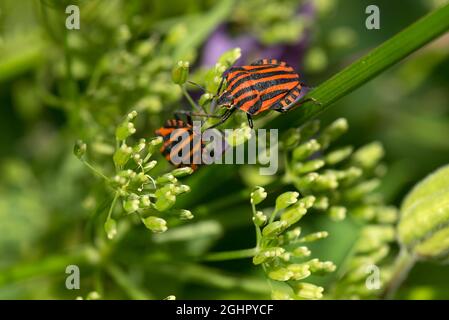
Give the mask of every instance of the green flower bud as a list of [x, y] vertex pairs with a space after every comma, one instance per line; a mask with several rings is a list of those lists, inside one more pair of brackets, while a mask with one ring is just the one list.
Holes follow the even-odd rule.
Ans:
[[307, 213], [307, 209], [303, 207], [296, 205], [292, 207], [291, 207], [281, 214], [280, 220], [286, 222], [288, 227], [296, 223]]
[[205, 104], [209, 102], [213, 99], [214, 95], [210, 93], [205, 93], [203, 94], [202, 94], [199, 100], [199, 105], [202, 106], [207, 105]]
[[150, 206], [151, 204], [150, 197], [148, 195], [144, 195], [140, 197], [139, 202], [139, 207], [142, 208], [146, 208]]
[[297, 296], [304, 299], [312, 299], [310, 300], [320, 299], [323, 297], [323, 293], [324, 289], [323, 288], [310, 283], [306, 283], [302, 282], [303, 283], [298, 283], [294, 285], [294, 291]]
[[293, 204], [297, 202], [299, 194], [298, 192], [286, 192], [278, 196], [276, 200], [275, 211], [278, 211], [288, 207]]
[[339, 185], [338, 182], [337, 177], [333, 172], [329, 171], [319, 175], [318, 176], [311, 184], [312, 189], [319, 191], [332, 190], [336, 189]]
[[400, 243], [407, 248], [409, 252], [421, 259], [429, 259], [443, 261], [448, 261], [449, 244], [449, 165], [446, 165], [429, 175], [415, 186], [402, 203], [400, 220], [398, 226], [398, 234]]
[[133, 123], [131, 122], [126, 121], [117, 127], [115, 134], [117, 140], [121, 141], [126, 139], [130, 136], [136, 132], [136, 130]]
[[299, 175], [315, 171], [321, 168], [325, 165], [324, 161], [320, 159], [314, 159], [316, 160], [311, 160], [304, 163], [299, 162], [294, 165], [293, 171], [298, 175]]
[[291, 264], [287, 266], [287, 269], [294, 273], [293, 274], [291, 278], [293, 280], [301, 280], [306, 278], [310, 276], [311, 274], [310, 268], [308, 264]]
[[294, 300], [291, 296], [291, 295], [286, 292], [278, 290], [273, 290], [271, 293], [271, 299], [274, 300]]
[[285, 133], [284, 133], [282, 138], [283, 146], [286, 150], [289, 150], [293, 148], [299, 143], [301, 135], [299, 129], [295, 128], [291, 128]]
[[132, 152], [132, 148], [126, 145], [127, 144], [122, 144], [116, 151], [113, 156], [113, 160], [115, 165], [120, 168], [124, 166], [129, 160], [131, 156]]
[[341, 206], [332, 206], [328, 211], [327, 213], [331, 219], [335, 221], [339, 221], [344, 220], [346, 216], [347, 210], [345, 207]]
[[396, 222], [398, 218], [398, 211], [395, 207], [391, 206], [386, 206], [384, 207], [379, 207], [376, 213], [376, 219], [379, 223], [392, 224]]
[[149, 162], [143, 167], [145, 173], [146, 173], [151, 170], [156, 166], [157, 162], [156, 160], [153, 160]]
[[329, 165], [335, 165], [345, 160], [351, 155], [353, 151], [353, 147], [352, 146], [348, 146], [346, 147], [340, 148], [327, 154], [325, 158], [326, 163]]
[[73, 152], [77, 158], [81, 159], [85, 154], [87, 150], [87, 145], [81, 140], [77, 140], [74, 146]]
[[255, 215], [254, 215], [252, 219], [253, 219], [254, 224], [260, 227], [264, 225], [267, 221], [267, 216], [262, 213], [264, 212], [258, 211], [257, 211]]
[[183, 168], [178, 168], [174, 170], [171, 171], [171, 174], [176, 178], [180, 178], [191, 174], [195, 171], [190, 167], [181, 167]]
[[370, 195], [377, 189], [380, 184], [380, 180], [378, 179], [372, 179], [360, 183], [357, 185], [349, 189], [344, 192], [344, 197], [347, 201], [354, 202], [363, 198], [368, 195]]
[[310, 271], [313, 273], [326, 273], [335, 271], [336, 267], [334, 263], [330, 261], [327, 261], [323, 262], [318, 260], [320, 259], [313, 259], [305, 263], [310, 267]]
[[255, 205], [256, 205], [262, 202], [267, 197], [267, 193], [266, 193], [264, 188], [262, 187], [256, 187], [254, 191], [251, 194], [251, 203]]
[[316, 198], [315, 197], [310, 195], [302, 198], [298, 201], [297, 205], [306, 209], [307, 209], [311, 208], [314, 204], [316, 200]]
[[306, 246], [299, 246], [292, 251], [292, 255], [299, 258], [306, 257], [310, 256], [311, 252]]
[[348, 124], [347, 120], [343, 118], [340, 118], [336, 120], [323, 130], [318, 140], [318, 141], [323, 148], [324, 149], [328, 148], [331, 142], [335, 141], [338, 138], [344, 133], [346, 132], [348, 128]]
[[91, 291], [91, 293], [90, 291], [86, 297], [86, 300], [99, 300], [101, 298], [100, 294], [96, 291]]
[[253, 258], [253, 263], [256, 265], [260, 264], [277, 257], [282, 257], [285, 253], [285, 249], [281, 247], [274, 247], [267, 249], [263, 250], [256, 254]]
[[223, 65], [227, 68], [233, 65], [241, 56], [241, 49], [239, 48], [235, 48], [229, 50], [224, 53], [219, 57], [218, 62], [219, 63]]
[[167, 173], [157, 178], [156, 181], [159, 184], [171, 183], [175, 183], [177, 180], [173, 174], [171, 173]]
[[369, 225], [365, 227], [361, 230], [360, 240], [356, 243], [356, 248], [358, 252], [369, 252], [377, 249], [381, 247], [388, 242], [394, 241], [395, 237], [395, 231], [393, 227], [388, 225]]
[[319, 196], [314, 203], [313, 207], [318, 210], [323, 210], [323, 211], [328, 209], [329, 205], [329, 200], [328, 198], [324, 196]]
[[385, 152], [381, 143], [379, 142], [373, 142], [362, 147], [355, 152], [352, 157], [352, 161], [354, 165], [359, 166], [364, 169], [371, 169], [375, 167], [383, 157]]
[[189, 73], [189, 62], [185, 61], [179, 61], [176, 65], [172, 70], [172, 81], [177, 84], [181, 85], [185, 83], [187, 80]]
[[166, 193], [158, 197], [155, 203], [154, 207], [160, 212], [165, 211], [169, 209], [175, 204], [176, 200], [176, 196], [169, 192], [166, 192]]
[[269, 278], [270, 278], [277, 281], [287, 281], [291, 279], [293, 277], [294, 273], [288, 269], [286, 268], [278, 268], [273, 270], [268, 273]]
[[268, 238], [277, 236], [285, 230], [287, 226], [287, 222], [283, 221], [276, 221], [274, 222], [273, 222], [264, 227], [262, 234], [263, 236]]
[[117, 224], [115, 220], [111, 218], [110, 218], [108, 219], [107, 219], [104, 225], [104, 229], [107, 235], [108, 239], [113, 239], [117, 233]]
[[292, 156], [295, 161], [300, 161], [306, 159], [314, 153], [321, 149], [321, 145], [314, 139], [312, 139], [300, 145], [293, 150]]
[[188, 185], [178, 185], [174, 187], [173, 194], [175, 195], [179, 195], [185, 193], [190, 192], [191, 189], [190, 188]]
[[313, 242], [327, 237], [328, 236], [328, 232], [324, 231], [320, 231], [322, 232], [318, 232], [310, 234], [300, 239], [300, 242]]
[[190, 220], [194, 218], [194, 216], [191, 211], [183, 209], [181, 209], [177, 211], [179, 216], [179, 219], [182, 220]]
[[125, 211], [129, 214], [134, 212], [138, 210], [139, 209], [140, 201], [138, 196], [134, 194], [133, 194], [129, 197], [123, 203], [123, 207]]
[[312, 172], [313, 173], [309, 173], [304, 176], [302, 176], [298, 179], [294, 181], [295, 187], [300, 190], [309, 189], [311, 189], [315, 181], [318, 179], [319, 175], [318, 173]]
[[142, 220], [144, 224], [144, 225], [153, 232], [157, 233], [161, 233], [166, 231], [167, 229], [166, 222], [164, 219], [154, 216], [150, 216]]

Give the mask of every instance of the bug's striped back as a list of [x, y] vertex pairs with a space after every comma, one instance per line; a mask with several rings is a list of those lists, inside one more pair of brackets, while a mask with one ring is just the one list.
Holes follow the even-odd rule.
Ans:
[[[190, 167], [195, 170], [201, 162], [201, 155], [205, 146], [201, 139], [201, 137], [194, 132], [192, 125], [184, 122], [178, 119], [174, 119], [170, 120], [167, 120], [164, 126], [155, 131], [156, 135], [163, 137], [163, 145], [161, 146], [160, 151], [169, 162], [178, 167]], [[175, 161], [175, 157], [178, 161]]]
[[279, 62], [274, 59], [262, 59], [250, 65], [230, 68], [224, 75], [227, 83], [227, 87], [224, 94], [229, 95], [232, 99], [232, 105], [236, 108], [253, 115], [270, 109], [275, 110], [281, 109], [284, 104], [280, 103], [289, 93], [293, 93], [290, 98], [300, 92], [301, 88], [299, 76], [292, 67], [283, 62]]

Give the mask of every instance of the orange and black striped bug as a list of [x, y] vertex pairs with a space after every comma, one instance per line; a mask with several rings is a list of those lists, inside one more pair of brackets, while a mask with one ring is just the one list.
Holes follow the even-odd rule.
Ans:
[[174, 119], [167, 120], [163, 127], [160, 128], [155, 131], [156, 135], [163, 137], [163, 144], [160, 149], [160, 151], [169, 162], [178, 167], [190, 167], [194, 170], [196, 170], [201, 162], [202, 153], [205, 146], [201, 138], [201, 133], [194, 130], [192, 124], [192, 120], [190, 116], [187, 116], [187, 122], [182, 121], [176, 115]]
[[[220, 107], [227, 107], [226, 112], [221, 116], [221, 120], [209, 128], [216, 127], [224, 122], [237, 110], [241, 110], [247, 113], [249, 127], [253, 127], [252, 116], [256, 115], [269, 110], [273, 110], [284, 113], [291, 109], [299, 99], [303, 84], [300, 80], [299, 76], [292, 67], [285, 63], [274, 59], [261, 59], [249, 65], [243, 66], [235, 66], [230, 68], [224, 72], [217, 93], [218, 98], [213, 103]], [[220, 94], [224, 81], [227, 85], [225, 90]], [[312, 97], [303, 101], [304, 102], [311, 100], [315, 101]]]

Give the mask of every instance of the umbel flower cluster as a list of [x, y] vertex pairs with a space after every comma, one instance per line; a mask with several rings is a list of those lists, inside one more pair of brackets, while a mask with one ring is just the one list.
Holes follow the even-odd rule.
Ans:
[[[152, 171], [157, 164], [157, 160], [152, 160], [152, 156], [162, 143], [162, 137], [155, 138], [150, 140], [140, 139], [135, 142], [129, 142], [131, 136], [136, 133], [134, 122], [138, 112], [132, 111], [126, 117], [115, 129], [116, 146], [112, 159], [116, 171], [110, 177], [101, 172], [86, 160], [87, 145], [81, 141], [77, 142], [74, 149], [75, 155], [95, 173], [104, 179], [106, 183], [113, 191], [114, 196], [104, 226], [108, 238], [112, 239], [117, 234], [117, 220], [126, 215], [137, 214], [144, 225], [153, 232], [159, 233], [167, 230], [167, 218], [176, 217], [182, 220], [188, 220], [194, 218], [189, 210], [172, 209], [178, 196], [191, 190], [188, 186], [183, 184], [177, 179], [191, 174], [193, 170], [188, 167], [175, 169], [159, 176], [153, 176]], [[115, 206], [120, 200], [122, 209], [114, 218]]]
[[311, 252], [306, 244], [328, 237], [328, 233], [324, 231], [308, 234], [302, 237], [301, 229], [297, 224], [314, 204], [316, 199], [314, 196], [308, 196], [298, 199], [299, 192], [285, 192], [277, 197], [275, 206], [269, 217], [261, 211], [257, 211], [256, 206], [266, 198], [267, 194], [262, 187], [257, 187], [251, 194], [251, 203], [253, 214], [253, 219], [256, 229], [257, 241], [256, 254], [253, 258], [254, 265], [261, 265], [270, 280], [285, 283], [291, 288], [290, 292], [283, 289], [272, 289], [272, 299], [319, 299], [323, 297], [323, 288], [303, 280], [312, 275], [324, 274], [335, 270], [336, 266], [330, 261], [321, 261], [317, 259], [310, 259]]
[[[346, 263], [339, 268], [340, 279], [333, 288], [332, 293], [337, 298], [372, 298], [377, 296], [382, 292], [383, 286], [390, 278], [390, 272], [391, 264], [388, 260], [388, 256], [391, 252], [391, 243], [395, 241], [395, 233], [394, 226], [398, 216], [398, 211], [395, 207], [384, 205], [382, 198], [376, 191], [380, 183], [380, 178], [386, 171], [385, 166], [380, 162], [384, 154], [382, 144], [375, 142], [365, 145], [356, 150], [352, 146], [330, 147], [338, 138], [347, 131], [348, 125], [346, 119], [338, 119], [320, 131], [320, 125], [318, 121], [312, 121], [298, 129], [292, 129], [283, 141], [283, 149], [286, 154], [285, 165], [284, 183], [294, 185], [303, 195], [313, 195], [314, 201], [310, 209], [317, 213], [324, 213], [335, 221], [341, 221], [348, 216], [360, 226], [359, 236]], [[379, 285], [368, 288], [365, 283], [371, 266], [381, 269]]]

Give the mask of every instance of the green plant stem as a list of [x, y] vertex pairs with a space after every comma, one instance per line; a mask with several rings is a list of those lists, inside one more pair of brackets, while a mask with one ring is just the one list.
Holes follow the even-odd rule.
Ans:
[[[187, 91], [184, 85], [181, 85], [181, 89], [183, 94], [186, 98], [194, 110], [200, 111], [200, 107], [195, 103], [190, 95]], [[201, 108], [205, 114], [206, 113], [207, 113], [204, 107], [202, 105]]]
[[[430, 13], [411, 25], [382, 44], [310, 92], [302, 99], [296, 103], [295, 107], [300, 107], [290, 111], [287, 115], [277, 117], [268, 123], [266, 127], [277, 128], [284, 130], [291, 127], [296, 127], [304, 123], [327, 109], [332, 103], [345, 96], [354, 90], [378, 75], [390, 67], [444, 33], [449, 29], [449, 4]], [[317, 100], [320, 104], [312, 101], [306, 102], [301, 107], [301, 100], [312, 97]]]
[[402, 284], [411, 269], [414, 265], [416, 261], [416, 257], [411, 255], [403, 248], [402, 248], [399, 253], [394, 264], [392, 276], [381, 295], [381, 298], [386, 299], [393, 299], [393, 298], [401, 284]]
[[86, 160], [82, 160], [83, 163], [95, 174], [99, 176], [107, 181], [111, 180], [99, 170], [92, 165], [88, 162]]
[[258, 249], [256, 248], [248, 248], [250, 249], [245, 249], [239, 250], [229, 251], [213, 253], [207, 255], [201, 260], [208, 261], [221, 261], [239, 259], [248, 258], [252, 257], [257, 253]]
[[115, 194], [108, 212], [107, 220], [109, 220], [111, 217], [117, 201], [119, 197], [119, 193], [117, 192], [115, 192]]
[[113, 263], [108, 263], [106, 269], [108, 273], [114, 280], [127, 294], [131, 299], [138, 300], [147, 300], [153, 298], [147, 291], [142, 289], [137, 285], [133, 279], [129, 277], [126, 273]]

